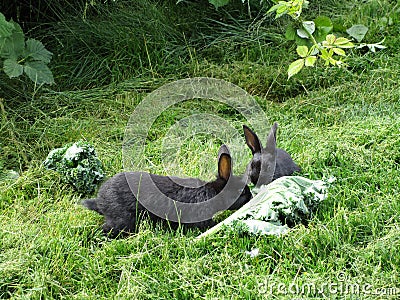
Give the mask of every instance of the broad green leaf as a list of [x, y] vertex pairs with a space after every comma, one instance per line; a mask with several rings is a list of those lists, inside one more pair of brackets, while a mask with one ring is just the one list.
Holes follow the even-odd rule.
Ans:
[[297, 46], [296, 50], [299, 56], [303, 58], [305, 58], [307, 56], [308, 52], [308, 47], [306, 46]]
[[49, 84], [53, 84], [54, 83], [54, 79], [52, 73], [48, 67], [47, 66], [47, 65], [40, 61], [27, 61], [24, 67], [24, 71], [30, 79], [34, 82], [38, 84], [42, 84], [44, 83]]
[[288, 79], [289, 79], [296, 74], [301, 71], [301, 70], [304, 66], [305, 60], [303, 59], [298, 59], [290, 64], [288, 68]]
[[3, 67], [4, 72], [9, 76], [9, 78], [17, 77], [23, 74], [23, 66], [19, 64], [18, 63], [15, 59], [11, 58], [9, 58], [4, 60]]
[[276, 4], [272, 6], [267, 12], [267, 14], [273, 12], [277, 10], [279, 6], [282, 6], [280, 4]]
[[328, 52], [327, 49], [322, 48], [321, 51], [321, 56], [320, 54], [321, 60], [322, 58], [325, 62], [325, 66], [328, 66], [330, 62], [332, 54], [334, 53], [331, 51]]
[[323, 16], [319, 16], [314, 20], [316, 28], [315, 33], [314, 35], [317, 42], [321, 42], [325, 40], [327, 34], [331, 33], [333, 29], [333, 25], [331, 20], [330, 19], [330, 18]]
[[329, 57], [329, 63], [333, 65], [336, 65], [338, 61], [333, 58], [334, 57]]
[[310, 51], [309, 55], [311, 56], [315, 55], [319, 53], [319, 50], [317, 46], [316, 45], [312, 45], [312, 48], [311, 46], [309, 53]]
[[7, 43], [9, 38], [0, 38], [0, 56], [1, 58], [5, 58], [5, 54], [3, 54], [3, 50], [6, 43]]
[[288, 9], [286, 5], [282, 3], [279, 3], [276, 10], [276, 15], [275, 19], [276, 19], [288, 13]]
[[315, 26], [316, 28], [323, 31], [328, 34], [329, 33], [333, 30], [333, 24], [330, 18], [329, 18], [325, 16], [319, 16], [314, 20]]
[[217, 10], [220, 7], [227, 5], [229, 2], [229, 0], [209, 0], [210, 5], [211, 3]]
[[308, 1], [300, 0], [294, 0], [290, 1], [280, 1], [280, 3], [286, 3], [287, 9], [287, 14], [293, 18], [294, 19], [298, 19], [300, 16], [302, 12], [303, 8], [306, 8], [308, 3]]
[[317, 28], [315, 32], [314, 37], [318, 44], [319, 43], [320, 43], [324, 41], [326, 37], [327, 34]]
[[297, 32], [297, 35], [301, 38], [308, 39], [310, 38], [307, 32], [303, 29], [297, 29], [296, 34]]
[[303, 23], [302, 21], [302, 26], [309, 34], [313, 34], [315, 30], [315, 23], [312, 21], [304, 21]]
[[338, 37], [335, 41], [335, 45], [339, 45], [338, 46], [340, 45], [349, 43], [350, 41], [349, 39], [342, 37]]
[[349, 39], [342, 37], [340, 37], [335, 40], [334, 45], [338, 46], [336, 47], [345, 48], [353, 48], [354, 46], [354, 44], [348, 40]]
[[315, 30], [315, 26], [314, 22], [310, 21], [304, 21], [306, 22], [302, 22], [302, 28], [301, 28], [297, 30], [297, 34], [299, 37], [309, 39], [311, 34], [313, 34]]
[[321, 58], [325, 60], [326, 59], [329, 57], [329, 54], [327, 50], [323, 48], [321, 50]]
[[337, 54], [338, 55], [342, 56], [346, 56], [345, 51], [343, 49], [337, 48], [333, 48], [333, 52]]
[[11, 36], [12, 32], [14, 29], [14, 27], [12, 23], [6, 21], [5, 17], [0, 11], [0, 38], [3, 38]]
[[344, 33], [345, 33], [347, 28], [345, 27], [343, 23], [340, 23], [336, 21], [333, 24], [333, 32]]
[[286, 27], [285, 38], [288, 40], [295, 40], [296, 35], [296, 31], [294, 27], [291, 24]]
[[14, 27], [14, 31], [18, 32], [23, 34], [23, 31], [21, 27], [18, 23], [11, 20], [9, 23], [11, 23]]
[[341, 45], [338, 47], [346, 49], [347, 47], [347, 49], [354, 48], [355, 47], [353, 43], [351, 42], [349, 42], [349, 43]]
[[17, 23], [13, 22], [10, 22], [14, 25], [14, 29], [12, 33], [9, 37], [3, 38], [0, 39], [0, 57], [5, 58], [13, 58], [17, 59], [18, 57], [22, 55], [25, 46], [24, 39], [24, 35], [21, 28]]
[[354, 25], [350, 28], [346, 30], [346, 31], [350, 36], [354, 38], [359, 42], [363, 41], [362, 40], [365, 36], [369, 28], [361, 24], [356, 24], [358, 25]]
[[336, 63], [337, 61], [331, 57], [327, 57], [325, 60], [324, 58], [325, 62], [325, 66], [329, 66], [330, 64], [332, 65], [336, 65]]
[[52, 53], [45, 49], [44, 45], [39, 41], [34, 39], [28, 39], [26, 42], [26, 55], [31, 57], [35, 60], [37, 60], [41, 61], [45, 63], [49, 63], [51, 59]]
[[299, 37], [297, 34], [295, 37], [295, 41], [296, 45], [301, 46], [308, 46], [309, 48], [312, 47], [312, 43], [310, 39], [308, 37], [307, 39]]
[[334, 41], [335, 43], [336, 37], [336, 36], [332, 34], [330, 34], [326, 36], [326, 41], [329, 45], [333, 45]]
[[310, 67], [314, 66], [315, 63], [317, 58], [316, 56], [309, 56], [305, 58], [305, 65], [306, 67]]

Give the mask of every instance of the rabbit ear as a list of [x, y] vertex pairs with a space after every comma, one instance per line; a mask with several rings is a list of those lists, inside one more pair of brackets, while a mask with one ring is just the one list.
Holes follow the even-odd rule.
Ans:
[[228, 153], [224, 152], [219, 154], [218, 169], [218, 173], [219, 177], [227, 181], [228, 181], [229, 178], [231, 174], [232, 168], [231, 161], [231, 157], [228, 150]]
[[263, 184], [267, 184], [272, 182], [275, 173], [276, 167], [276, 132], [278, 125], [275, 121], [268, 135], [266, 147], [262, 149], [262, 160], [260, 174], [256, 186], [258, 187]]
[[243, 128], [245, 136], [246, 142], [248, 146], [251, 150], [253, 155], [256, 153], [261, 152], [262, 146], [260, 141], [258, 137], [250, 128], [245, 125], [243, 125]]
[[221, 146], [218, 153], [218, 159], [219, 161], [222, 154], [226, 154], [230, 156], [230, 152], [228, 146], [224, 144], [222, 145]]
[[267, 143], [265, 149], [267, 153], [271, 153], [275, 151], [276, 149], [276, 132], [278, 127], [278, 123], [276, 122], [274, 122], [273, 126], [272, 126], [267, 138]]

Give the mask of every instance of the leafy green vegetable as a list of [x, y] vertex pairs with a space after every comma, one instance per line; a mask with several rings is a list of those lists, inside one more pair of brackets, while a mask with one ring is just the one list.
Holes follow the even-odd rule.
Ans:
[[63, 176], [64, 181], [74, 186], [76, 190], [82, 193], [92, 193], [95, 189], [98, 183], [100, 183], [104, 178], [104, 173], [101, 161], [100, 161], [96, 155], [94, 147], [89, 143], [82, 141], [68, 144], [64, 147], [55, 149], [50, 152], [43, 164], [47, 169], [59, 172]]
[[279, 235], [287, 232], [290, 226], [306, 222], [311, 219], [319, 205], [327, 196], [327, 192], [328, 186], [332, 179], [327, 181], [319, 180], [312, 180], [299, 176], [286, 176], [278, 179], [267, 185], [263, 185], [258, 189], [252, 189], [256, 195], [245, 205], [222, 222], [207, 231], [198, 237], [199, 238], [212, 234], [223, 228], [241, 233], [268, 235]]

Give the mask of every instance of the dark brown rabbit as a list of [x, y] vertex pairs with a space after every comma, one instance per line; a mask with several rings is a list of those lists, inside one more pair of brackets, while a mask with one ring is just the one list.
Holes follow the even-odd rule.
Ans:
[[243, 124], [243, 128], [247, 145], [252, 150], [253, 157], [247, 168], [247, 174], [252, 183], [258, 187], [262, 185], [267, 184], [280, 177], [291, 175], [296, 172], [300, 172], [300, 167], [294, 162], [289, 153], [282, 149], [276, 147], [276, 133], [278, 125], [275, 121], [268, 135], [266, 147], [264, 149], [258, 137], [250, 128]]
[[[105, 216], [105, 223], [102, 231], [112, 237], [116, 237], [122, 232], [136, 232], [138, 219], [144, 215], [155, 221], [166, 219], [170, 220], [170, 226], [175, 229], [180, 222], [187, 227], [197, 227], [202, 229], [215, 225], [215, 222], [211, 219], [213, 214], [220, 210], [228, 209], [237, 209], [249, 201], [252, 195], [246, 183], [247, 177], [232, 176], [232, 168], [231, 157], [227, 146], [222, 145], [219, 151], [218, 162], [218, 175], [214, 181], [206, 182], [192, 178], [182, 178], [163, 176], [141, 172], [125, 172], [117, 174], [105, 182], [101, 187], [96, 199], [87, 199], [82, 202], [84, 206]], [[147, 209], [148, 205], [162, 213], [155, 214]], [[189, 209], [185, 214], [186, 204]], [[209, 216], [206, 220], [201, 216]]]

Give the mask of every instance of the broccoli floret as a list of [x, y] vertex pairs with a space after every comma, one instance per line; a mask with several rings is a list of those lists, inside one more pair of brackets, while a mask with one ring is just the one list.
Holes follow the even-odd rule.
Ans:
[[98, 158], [92, 145], [83, 141], [80, 141], [68, 144], [64, 147], [55, 149], [50, 152], [43, 164], [47, 169], [56, 171], [60, 173], [64, 181], [70, 184], [79, 192], [86, 194], [92, 193], [96, 188], [99, 183], [103, 180], [105, 176], [101, 162]]

